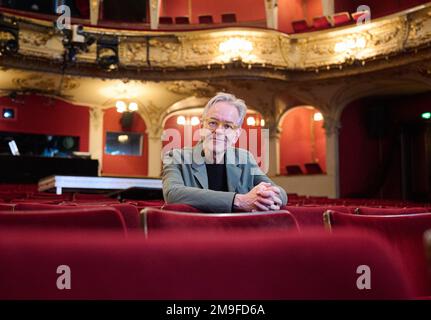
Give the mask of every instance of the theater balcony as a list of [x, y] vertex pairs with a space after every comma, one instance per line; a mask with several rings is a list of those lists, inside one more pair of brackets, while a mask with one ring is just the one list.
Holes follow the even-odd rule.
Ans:
[[[207, 99], [220, 90], [232, 92], [246, 101], [253, 112], [263, 119], [269, 134], [269, 174], [278, 183], [293, 192], [318, 196], [340, 197], [340, 160], [340, 135], [343, 129], [341, 118], [344, 109], [352, 103], [366, 97], [420, 94], [431, 90], [431, 4], [426, 4], [373, 19], [367, 23], [353, 23], [301, 33], [287, 33], [275, 27], [274, 19], [268, 17], [264, 26], [260, 23], [223, 23], [199, 25], [170, 25], [159, 24], [160, 15], [149, 6], [148, 20], [143, 23], [116, 23], [99, 21], [99, 1], [90, 1], [88, 18], [72, 18], [72, 24], [77, 28], [63, 29], [56, 24], [58, 17], [30, 14], [3, 8], [1, 42], [16, 40], [15, 48], [0, 55], [0, 87], [5, 97], [13, 91], [54, 97], [68, 103], [87, 107], [89, 111], [89, 153], [106, 164], [110, 161], [104, 153], [103, 122], [118, 97], [134, 95], [139, 104], [137, 113], [144, 124], [139, 127], [145, 134], [145, 170], [137, 175], [160, 176], [161, 138], [167, 119], [184, 111], [202, 107]], [[287, 149], [280, 145], [283, 140], [283, 121], [289, 117], [288, 113], [298, 107], [311, 108], [321, 113], [321, 124], [315, 132], [325, 143], [313, 142], [314, 158], [302, 162], [316, 162], [318, 153], [323, 172], [312, 175], [292, 176], [283, 174], [290, 157], [285, 155]], [[106, 169], [105, 173], [121, 175], [125, 173]]]

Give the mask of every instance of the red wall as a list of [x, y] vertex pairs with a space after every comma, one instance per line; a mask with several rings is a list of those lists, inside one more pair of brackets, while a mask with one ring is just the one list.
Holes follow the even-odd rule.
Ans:
[[[116, 156], [103, 153], [102, 175], [125, 176], [146, 176], [148, 173], [148, 138], [146, 132], [146, 126], [144, 121], [136, 112], [133, 116], [133, 123], [130, 132], [143, 133], [143, 141], [142, 156], [128, 156], [120, 155]], [[103, 143], [103, 147], [105, 151], [106, 139], [106, 131], [115, 132], [123, 132], [120, 122], [121, 118], [121, 113], [117, 113], [116, 108], [111, 108], [105, 111], [104, 116]]]
[[356, 12], [359, 5], [368, 5], [371, 10], [371, 18], [376, 18], [398, 12], [415, 6], [429, 2], [430, 1], [424, 0], [370, 0], [366, 1], [354, 0], [335, 0], [335, 12], [341, 12], [345, 11], [352, 12]]
[[80, 151], [85, 152], [89, 152], [89, 111], [87, 107], [73, 105], [60, 100], [50, 99], [46, 97], [33, 95], [27, 95], [23, 96], [18, 96], [15, 103], [11, 101], [8, 97], [0, 97], [0, 107], [11, 107], [16, 109], [16, 120], [6, 120], [0, 119], [0, 131], [8, 132], [32, 133], [37, 134], [78, 136], [80, 139]]
[[286, 174], [286, 169], [284, 168], [288, 165], [300, 165], [304, 173], [305, 171], [304, 163], [314, 162], [315, 159], [312, 159], [312, 146], [311, 125], [314, 125], [315, 139], [315, 155], [323, 171], [326, 171], [326, 140], [325, 131], [322, 126], [324, 121], [313, 121], [313, 115], [318, 110], [302, 107], [291, 109], [285, 117], [281, 125], [282, 129], [280, 140], [280, 174]]
[[[236, 13], [237, 21], [248, 21], [265, 20], [264, 0], [243, 0], [239, 1], [223, 0], [214, 1], [196, 0], [192, 0], [191, 3], [192, 16], [191, 23], [198, 23], [198, 15], [213, 15], [213, 18], [216, 23], [221, 21], [221, 13]], [[188, 0], [167, 0], [162, 3], [161, 15], [166, 16], [189, 16]]]
[[322, 7], [321, 0], [279, 0], [278, 5], [278, 27], [279, 31], [289, 33], [293, 32], [291, 24], [292, 21], [297, 20], [306, 19], [310, 26], [313, 22], [313, 18], [322, 15], [323, 11]]

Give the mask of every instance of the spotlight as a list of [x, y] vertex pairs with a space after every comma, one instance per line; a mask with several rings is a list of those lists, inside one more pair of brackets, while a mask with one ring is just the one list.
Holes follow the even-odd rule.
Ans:
[[109, 36], [104, 36], [99, 38], [97, 44], [97, 62], [101, 68], [107, 71], [112, 71], [117, 70], [119, 66], [118, 47], [118, 38]]
[[19, 49], [19, 28], [17, 23], [15, 19], [13, 18], [6, 17], [2, 14], [0, 14], [0, 32], [1, 36], [0, 45], [0, 54], [14, 54], [18, 53]]
[[96, 41], [95, 37], [89, 34], [84, 31], [82, 25], [73, 25], [62, 29], [58, 29], [55, 22], [54, 25], [57, 29], [63, 36], [62, 40], [65, 51], [65, 60], [72, 63], [76, 62], [76, 55], [81, 52], [88, 52], [88, 47], [92, 45]]

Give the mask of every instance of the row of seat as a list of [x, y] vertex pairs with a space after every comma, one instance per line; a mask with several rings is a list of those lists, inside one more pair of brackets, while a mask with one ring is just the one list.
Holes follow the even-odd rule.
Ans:
[[[169, 16], [163, 16], [159, 17], [159, 24], [172, 25], [175, 21], [175, 24], [190, 24], [190, 20], [188, 16], [178, 16], [174, 18]], [[224, 23], [235, 23], [237, 22], [236, 15], [235, 13], [224, 13], [226, 14], [221, 14], [221, 22]], [[212, 24], [214, 23], [213, 16], [211, 15], [199, 15], [198, 18], [199, 24]]]
[[[94, 299], [211, 300], [322, 299], [408, 299], [415, 297], [402, 270], [402, 264], [390, 246], [379, 235], [368, 235], [360, 230], [352, 229], [331, 234], [321, 231], [312, 231], [300, 234], [282, 232], [275, 230], [260, 232], [241, 231], [220, 233], [202, 232], [182, 232], [170, 233], [147, 239], [142, 235], [134, 234], [126, 240], [108, 233], [98, 234], [54, 232], [0, 230], [0, 260], [8, 263], [0, 263], [0, 299]], [[360, 275], [364, 263], [371, 271], [371, 289], [364, 288]]]
[[[344, 230], [346, 226], [364, 229], [365, 234], [378, 234], [392, 251], [391, 256], [399, 256], [401, 270], [414, 296], [431, 296], [430, 282], [426, 273], [426, 263], [422, 238], [425, 231], [431, 228], [431, 213], [422, 213], [428, 208], [394, 208], [390, 209], [372, 208], [360, 208], [341, 206], [320, 206], [309, 207], [289, 206], [280, 211], [271, 213], [217, 214], [200, 213], [196, 208], [182, 204], [169, 204], [159, 208], [155, 201], [146, 203], [155, 207], [144, 208], [140, 215], [135, 204], [97, 205], [60, 205], [23, 203], [2, 205], [2, 211], [6, 205], [10, 212], [0, 211], [0, 228], [13, 230], [25, 238], [24, 234], [43, 228], [42, 235], [54, 230], [78, 230], [113, 232], [117, 235], [132, 237], [141, 236], [147, 239], [164, 239], [178, 233], [193, 235], [200, 232], [207, 234], [224, 233], [236, 238], [241, 233], [251, 229], [255, 235], [263, 232], [270, 234], [278, 233], [288, 235], [297, 234], [299, 230], [303, 234], [323, 231], [323, 217], [326, 216], [325, 225], [335, 234]], [[94, 238], [91, 232], [84, 239]]]
[[[306, 170], [306, 174], [322, 174], [323, 170], [322, 169], [318, 163], [305, 163], [304, 166]], [[287, 165], [286, 168], [287, 175], [300, 175], [305, 173], [301, 169], [300, 165]]]
[[309, 26], [306, 20], [304, 19], [292, 21], [292, 26], [294, 33], [302, 33], [306, 32], [317, 31], [327, 29], [333, 27], [338, 27], [347, 25], [357, 21], [363, 16], [369, 13], [365, 11], [361, 11], [350, 14], [346, 12], [337, 13], [331, 16], [324, 16], [314, 17], [312, 26]]

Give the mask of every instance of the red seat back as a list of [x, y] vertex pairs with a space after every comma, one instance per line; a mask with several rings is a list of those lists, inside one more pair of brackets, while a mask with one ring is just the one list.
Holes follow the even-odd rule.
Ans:
[[222, 23], [235, 23], [237, 22], [236, 15], [235, 13], [223, 13], [225, 14], [221, 14], [221, 19]]
[[111, 207], [117, 209], [120, 214], [121, 214], [125, 224], [128, 229], [136, 229], [140, 228], [140, 224], [139, 213], [137, 207], [129, 204], [110, 204], [106, 205], [102, 203], [103, 204], [91, 205], [85, 205], [74, 203], [68, 203], [64, 205], [40, 204], [38, 203], [19, 203], [15, 205], [14, 210], [19, 211], [47, 210], [54, 210], [59, 211], [68, 210], [72, 208], [78, 209], [79, 208], [102, 208]]
[[311, 31], [312, 29], [312, 28], [308, 26], [307, 22], [304, 20], [295, 20], [297, 21], [292, 21], [292, 27], [295, 33], [299, 33]]
[[417, 296], [422, 296], [431, 295], [431, 280], [428, 274], [423, 241], [423, 235], [426, 230], [431, 228], [431, 213], [420, 214], [398, 215], [374, 216], [354, 215], [328, 211], [325, 214], [325, 222], [331, 230], [338, 230], [342, 227], [359, 227], [376, 232], [385, 237], [390, 243], [400, 254], [403, 259], [403, 264], [405, 272], [413, 285], [414, 291]]
[[212, 15], [202, 15], [198, 17], [199, 23], [202, 24], [213, 24], [213, 19]]
[[[378, 237], [351, 231], [332, 235], [326, 233], [246, 232], [216, 234], [200, 233], [170, 234], [145, 240], [143, 236], [133, 235], [126, 240], [114, 236], [94, 234], [90, 237], [81, 234], [17, 233], [8, 230], [0, 233], [0, 260], [8, 263], [0, 263], [0, 299], [98, 299], [207, 300], [234, 299], [238, 300], [295, 299], [406, 299], [411, 297], [407, 284], [400, 270], [399, 262], [389, 246]], [[356, 284], [358, 279], [357, 267], [366, 263], [372, 271], [372, 290], [359, 290]], [[56, 283], [61, 274], [57, 274], [57, 267], [64, 265], [70, 268], [71, 289], [58, 290]]]
[[168, 16], [163, 16], [159, 17], [159, 24], [173, 24], [173, 18]]
[[332, 19], [335, 27], [337, 27], [345, 25], [350, 23], [351, 22], [351, 18], [349, 13], [347, 12], [340, 12], [342, 13], [337, 13], [332, 16]]
[[331, 27], [331, 24], [326, 16], [322, 16], [318, 17], [315, 17], [313, 20], [313, 26], [315, 30], [321, 30], [326, 29]]
[[28, 211], [0, 212], [0, 227], [22, 228], [42, 228], [55, 230], [58, 229], [74, 229], [78, 230], [85, 229], [100, 229], [121, 231], [126, 235], [126, 228], [124, 220], [120, 213], [115, 208], [103, 207], [101, 208], [67, 208], [56, 210], [38, 210]]
[[[430, 210], [427, 208], [416, 207], [408, 208], [384, 208], [362, 207], [358, 207], [355, 211], [356, 214], [365, 215], [400, 215], [405, 214], [424, 213]], [[334, 209], [336, 210], [334, 211], [340, 211], [338, 210]]]
[[189, 18], [190, 17], [184, 16], [178, 16], [180, 17], [175, 17], [175, 23], [178, 24], [188, 24], [190, 23]]
[[305, 227], [324, 227], [323, 219], [323, 215], [325, 211], [330, 209], [335, 210], [341, 212], [349, 213], [351, 209], [349, 207], [339, 206], [285, 206], [281, 208], [290, 212], [295, 218], [298, 224], [301, 229]]
[[289, 212], [285, 211], [262, 212], [256, 213], [224, 213], [220, 214], [198, 213], [178, 212], [163, 210], [152, 208], [147, 208], [142, 211], [143, 226], [147, 234], [151, 234], [155, 232], [166, 231], [170, 230], [174, 231], [185, 230], [200, 230], [205, 229], [225, 231], [232, 229], [257, 229], [280, 228], [286, 228], [290, 230], [299, 230], [295, 218]]

